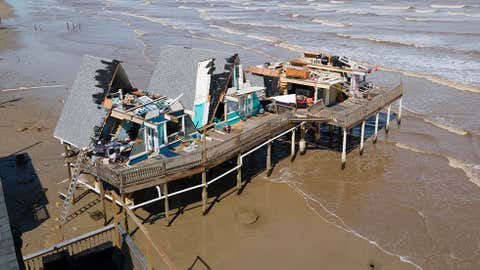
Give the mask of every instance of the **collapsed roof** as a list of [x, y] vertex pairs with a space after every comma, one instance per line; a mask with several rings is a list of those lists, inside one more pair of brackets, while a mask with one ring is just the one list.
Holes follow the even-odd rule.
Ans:
[[71, 88], [54, 132], [54, 137], [58, 139], [66, 142], [78, 148], [88, 147], [94, 134], [94, 127], [102, 125], [108, 111], [101, 106], [104, 98], [109, 92], [121, 89], [132, 89], [132, 86], [125, 71], [119, 61], [91, 56], [85, 54], [75, 80]]

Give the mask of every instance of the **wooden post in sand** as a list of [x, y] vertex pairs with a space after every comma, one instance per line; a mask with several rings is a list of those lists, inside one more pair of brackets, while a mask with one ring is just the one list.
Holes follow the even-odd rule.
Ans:
[[105, 193], [103, 183], [101, 179], [97, 177], [96, 180], [97, 180], [99, 184], [100, 194], [102, 206], [102, 211], [104, 218], [104, 225], [108, 224], [107, 223], [107, 216], [105, 200]]
[[375, 129], [373, 139], [373, 140], [374, 145], [377, 141], [378, 135], [378, 128], [379, 116], [379, 112], [376, 113], [375, 124]]
[[296, 129], [294, 129], [292, 130], [291, 141], [291, 161], [293, 161], [295, 154], [296, 145], [295, 144], [295, 135]]
[[272, 169], [271, 162], [271, 150], [272, 144], [270, 141], [267, 145], [267, 157], [266, 164], [267, 176], [270, 176], [271, 170]]
[[347, 134], [347, 130], [344, 126], [343, 131], [343, 136], [342, 149], [342, 153], [341, 157], [342, 161], [342, 169], [344, 169], [346, 164], [346, 150]]
[[237, 194], [240, 194], [240, 192], [242, 184], [242, 157], [241, 153], [239, 153], [237, 159], [237, 166], [239, 166], [239, 168], [237, 170]]
[[360, 148], [360, 155], [364, 154], [363, 153], [364, 147], [364, 141], [365, 125], [365, 120], [362, 121], [361, 129], [361, 133]]
[[315, 141], [316, 143], [320, 143], [321, 137], [321, 122], [318, 122], [316, 128], [315, 137]]
[[208, 193], [207, 190], [207, 176], [205, 168], [202, 173], [202, 183], [203, 187], [202, 188], [202, 213], [205, 214], [206, 214], [207, 206]]
[[113, 221], [115, 225], [116, 233], [116, 234], [113, 240], [116, 242], [114, 244], [121, 249], [122, 244], [121, 241], [122, 238], [118, 229], [119, 223], [118, 212], [119, 214], [119, 209], [118, 209], [116, 201], [118, 200], [118, 196], [113, 190], [110, 194], [112, 198], [112, 208], [113, 214], [112, 212], [113, 217]]
[[389, 131], [390, 121], [391, 105], [392, 104], [388, 105], [387, 112], [387, 116], [385, 130], [387, 134]]
[[128, 218], [128, 217], [125, 207], [126, 209], [125, 203], [126, 205], [126, 199], [125, 194], [122, 190], [121, 199], [122, 205], [124, 205], [124, 206], [122, 210], [124, 215], [124, 220], [125, 230], [127, 234], [129, 233]]
[[399, 102], [398, 110], [397, 121], [398, 126], [402, 125], [401, 124], [402, 110], [402, 105], [403, 97], [400, 97]]
[[304, 122], [303, 121], [300, 127], [300, 135], [301, 137], [299, 142], [299, 146], [300, 154], [305, 154], [306, 150], [305, 131], [306, 133], [306, 123]]
[[168, 186], [167, 182], [162, 185], [163, 189], [163, 193], [165, 198], [164, 199], [164, 205], [165, 221], [165, 225], [168, 226], [170, 221], [169, 214], [169, 208], [168, 191]]

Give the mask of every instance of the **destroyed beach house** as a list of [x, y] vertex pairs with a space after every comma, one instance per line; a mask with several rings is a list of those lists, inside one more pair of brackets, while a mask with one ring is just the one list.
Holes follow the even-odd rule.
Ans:
[[[65, 145], [65, 155], [71, 180], [60, 221], [66, 223], [72, 196], [79, 182], [105, 197], [104, 185], [119, 191], [126, 208], [135, 209], [163, 199], [165, 206], [165, 217], [169, 218], [168, 198], [195, 189], [202, 189], [202, 206], [205, 213], [208, 198], [207, 187], [230, 173], [237, 173], [237, 188], [241, 188], [243, 158], [260, 149], [267, 149], [266, 169], [271, 170], [271, 145], [274, 140], [291, 134], [291, 155], [295, 155], [297, 140], [301, 151], [306, 150], [305, 133], [308, 127], [316, 127], [318, 131], [321, 125], [338, 126], [343, 128], [343, 144], [342, 161], [344, 165], [346, 155], [345, 148], [347, 131], [357, 125], [362, 124], [362, 151], [365, 120], [371, 116], [376, 115], [376, 135], [378, 128], [378, 113], [388, 105], [388, 124], [391, 104], [402, 96], [402, 85], [389, 89], [378, 87], [366, 82], [365, 77], [372, 69], [357, 64], [346, 58], [320, 54], [304, 53], [301, 58], [279, 63], [269, 63], [244, 69], [237, 54], [224, 54], [214, 51], [165, 46], [161, 50], [149, 87], [145, 90], [136, 89], [130, 81], [121, 63], [117, 61], [85, 56], [53, 135]], [[201, 174], [201, 184], [192, 181], [192, 186], [172, 192], [168, 187], [169, 182]], [[157, 188], [158, 197], [138, 203], [133, 200], [132, 193], [149, 188]], [[236, 159], [236, 165], [218, 176], [207, 180], [208, 170], [232, 159]], [[78, 177], [82, 173], [95, 175], [95, 183], [88, 183]], [[264, 85], [253, 85], [250, 81], [262, 81]], [[300, 130], [300, 141], [295, 135]]]

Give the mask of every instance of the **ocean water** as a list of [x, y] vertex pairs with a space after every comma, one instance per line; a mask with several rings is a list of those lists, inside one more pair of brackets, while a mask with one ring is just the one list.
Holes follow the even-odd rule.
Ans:
[[[453, 0], [381, 1], [367, 0], [317, 1], [313, 0], [239, 1], [204, 0], [160, 1], [89, 1], [22, 0], [22, 11], [29, 14], [16, 19], [20, 29], [30, 31], [33, 24], [40, 24], [43, 30], [30, 37], [60, 51], [82, 55], [87, 53], [124, 60], [129, 73], [138, 87], [146, 87], [156, 59], [159, 47], [165, 44], [206, 48], [239, 53], [242, 61], [252, 64], [298, 56], [301, 51], [325, 51], [350, 57], [362, 62], [379, 65], [383, 69], [372, 76], [377, 83], [388, 85], [403, 82], [405, 88], [404, 105], [406, 111], [401, 129], [393, 128], [388, 137], [381, 134], [380, 143], [373, 147], [369, 141], [363, 157], [354, 151], [348, 155], [347, 170], [339, 171], [339, 152], [317, 149], [300, 158], [295, 166], [279, 165], [271, 180], [289, 183], [322, 218], [418, 268], [427, 269], [480, 269], [480, 131], [480, 2], [476, 0]], [[81, 31], [70, 33], [65, 32], [65, 21], [81, 24]], [[45, 71], [45, 78], [62, 82], [61, 78]], [[359, 138], [359, 128], [350, 131], [350, 139]], [[373, 124], [371, 120], [367, 124], [367, 135], [372, 133]], [[334, 137], [333, 144], [338, 146], [338, 138]], [[323, 141], [333, 140], [324, 135]]]

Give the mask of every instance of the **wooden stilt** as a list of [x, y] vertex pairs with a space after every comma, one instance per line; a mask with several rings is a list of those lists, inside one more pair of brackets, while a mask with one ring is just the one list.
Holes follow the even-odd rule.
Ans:
[[385, 130], [387, 134], [389, 132], [390, 122], [390, 121], [391, 105], [392, 104], [390, 104], [387, 109], [387, 116]]
[[114, 192], [110, 192], [110, 194], [112, 198], [112, 208], [113, 214], [112, 212], [113, 217], [113, 221], [115, 225], [116, 232], [116, 236], [114, 238], [115, 243], [114, 243], [117, 247], [121, 248], [122, 243], [121, 242], [121, 237], [118, 228], [119, 220], [118, 213], [119, 215], [119, 210], [117, 206], [116, 202], [118, 199], [118, 197], [116, 193]]
[[[126, 209], [122, 209], [124, 217], [124, 225], [126, 233], [129, 233], [128, 219], [128, 215], [127, 214]], [[126, 199], [125, 194], [126, 193], [122, 192], [121, 197], [121, 201], [124, 206], [124, 208], [126, 208], [125, 203], [126, 205]]]
[[329, 126], [329, 136], [332, 137], [334, 133], [334, 126], [330, 125]]
[[267, 176], [270, 176], [271, 170], [272, 169], [271, 162], [271, 147], [272, 143], [271, 142], [267, 144], [267, 157], [266, 164]]
[[299, 142], [299, 146], [300, 154], [305, 154], [306, 150], [305, 132], [306, 127], [304, 126], [306, 125], [304, 121], [301, 125], [300, 129], [300, 133], [301, 137]]
[[241, 153], [239, 153], [237, 159], [237, 165], [240, 166], [237, 170], [237, 194], [240, 194], [240, 192], [242, 184], [242, 158]]
[[295, 135], [296, 129], [294, 129], [293, 131], [292, 129], [291, 142], [291, 161], [293, 161], [295, 154], [296, 149], [295, 140]]
[[364, 147], [364, 141], [365, 125], [365, 119], [362, 123], [361, 128], [361, 132], [360, 149], [360, 155], [364, 154], [363, 153]]
[[164, 205], [165, 221], [165, 225], [168, 226], [169, 226], [170, 222], [169, 212], [169, 208], [168, 191], [168, 185], [169, 184], [165, 183], [162, 185], [163, 189], [163, 193], [165, 197], [164, 200]]
[[398, 112], [397, 119], [397, 123], [399, 127], [401, 125], [402, 109], [402, 105], [403, 97], [400, 97], [399, 102]]
[[379, 116], [379, 112], [376, 113], [375, 124], [375, 129], [373, 139], [373, 140], [374, 145], [377, 141], [378, 135], [378, 128]]
[[97, 180], [99, 184], [100, 194], [102, 206], [102, 211], [104, 218], [104, 225], [108, 224], [107, 223], [107, 215], [106, 208], [105, 197], [105, 193], [103, 183], [101, 179], [99, 178], [97, 178]]
[[342, 163], [342, 169], [344, 169], [346, 164], [346, 150], [347, 134], [347, 130], [344, 126], [343, 130], [343, 134], [342, 151], [342, 157], [341, 155]]
[[315, 137], [315, 141], [316, 143], [320, 143], [321, 137], [321, 124], [322, 123], [318, 122], [316, 128]]
[[206, 214], [207, 206], [208, 193], [207, 192], [207, 176], [206, 171], [205, 169], [202, 173], [202, 182], [203, 186], [202, 191], [202, 210], [203, 214]]

